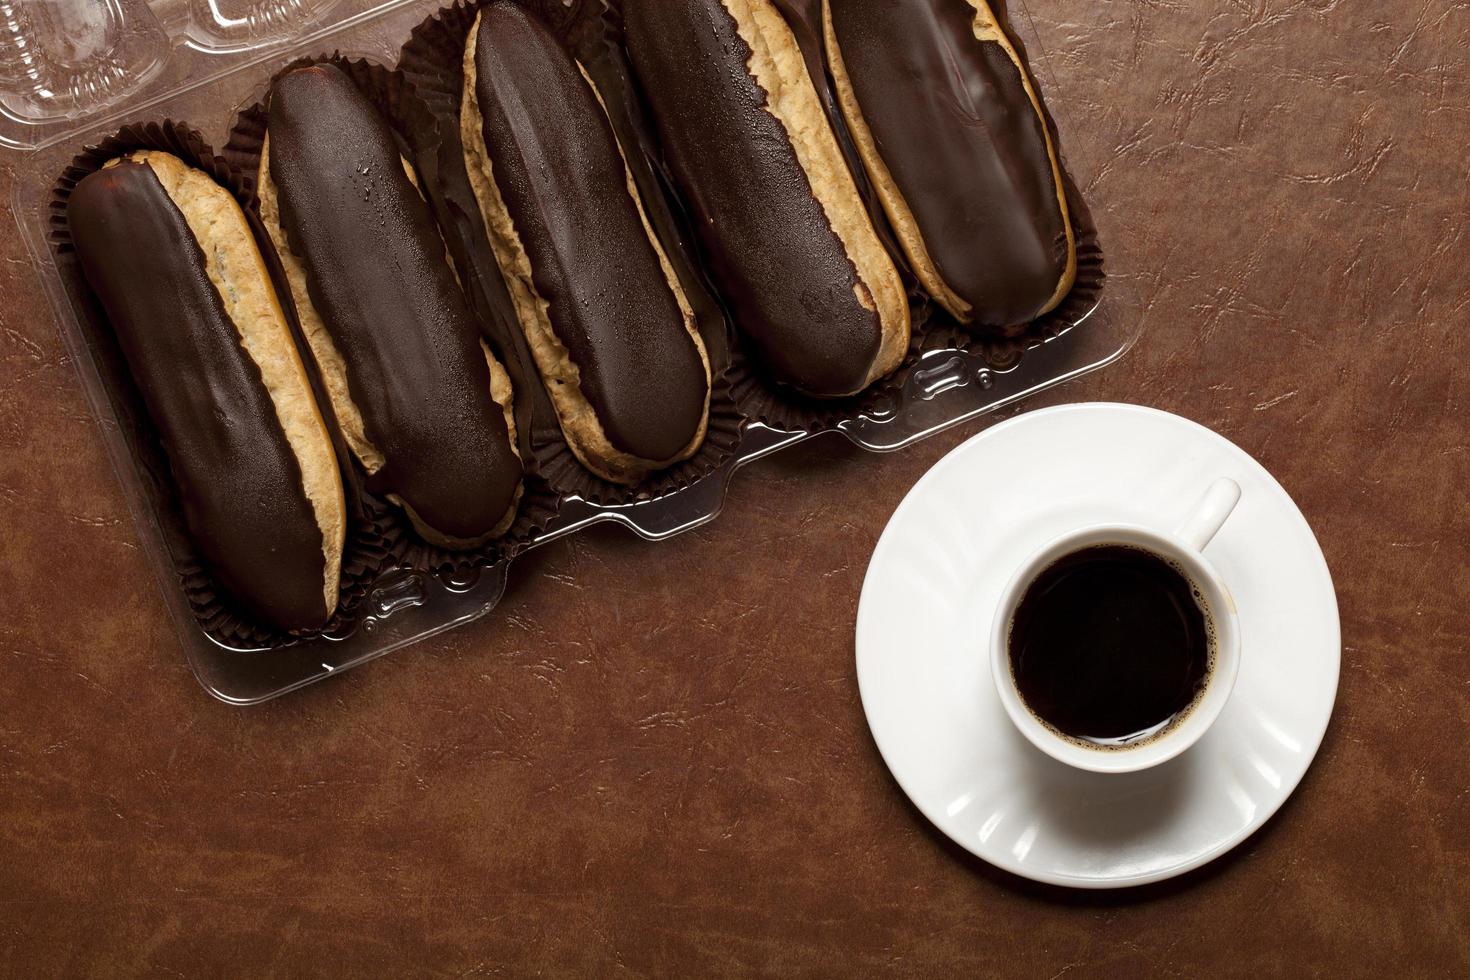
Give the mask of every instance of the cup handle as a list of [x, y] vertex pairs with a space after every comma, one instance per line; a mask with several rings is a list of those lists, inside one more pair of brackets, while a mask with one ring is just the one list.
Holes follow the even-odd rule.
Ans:
[[1192, 510], [1191, 516], [1176, 529], [1176, 535], [1197, 551], [1201, 551], [1209, 544], [1233, 511], [1241, 497], [1241, 489], [1234, 479], [1222, 477], [1213, 482]]

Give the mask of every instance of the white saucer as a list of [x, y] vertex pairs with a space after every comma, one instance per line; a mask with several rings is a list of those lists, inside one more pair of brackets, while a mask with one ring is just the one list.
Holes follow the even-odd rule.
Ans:
[[[1035, 411], [997, 425], [956, 448], [919, 481], [894, 513], [874, 552], [864, 583], [857, 621], [856, 662], [862, 701], [876, 743], [899, 784], [927, 818], [961, 846], [1011, 873], [1051, 884], [1097, 889], [1136, 885], [1176, 876], [1222, 855], [1264, 824], [1297, 786], [1320, 745], [1333, 707], [1340, 666], [1339, 620], [1332, 579], [1313, 533], [1287, 494], [1265, 469], [1228, 440], [1188, 420], [1152, 409], [1120, 404], [1080, 404]], [[1243, 490], [1241, 502], [1206, 552], [1230, 587], [1239, 610], [1243, 657], [1235, 690], [1218, 721], [1195, 746], [1169, 763], [1135, 774], [1095, 774], [1072, 769], [1039, 752], [1017, 732], [999, 704], [985, 654], [997, 595], [1020, 561], [1046, 541], [1083, 523], [1122, 520], [1169, 529], [1178, 524], [1214, 477], [1234, 478]]]

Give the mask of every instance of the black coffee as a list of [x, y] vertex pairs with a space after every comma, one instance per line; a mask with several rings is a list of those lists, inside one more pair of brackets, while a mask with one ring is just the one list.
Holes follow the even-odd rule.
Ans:
[[1213, 637], [1207, 617], [1190, 581], [1170, 563], [1145, 550], [1124, 546], [1106, 545], [1086, 548], [1063, 557], [1042, 571], [1028, 588], [1013, 615], [1009, 647], [1011, 667], [1023, 701], [1036, 716], [1065, 735], [1102, 745], [1129, 744], [1159, 732], [1193, 705], [1212, 667]]

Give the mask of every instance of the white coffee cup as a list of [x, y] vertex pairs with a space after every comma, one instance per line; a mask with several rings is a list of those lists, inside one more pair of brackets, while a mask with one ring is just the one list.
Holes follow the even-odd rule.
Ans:
[[[1004, 710], [1023, 735], [1036, 747], [1053, 758], [1080, 769], [1105, 773], [1131, 772], [1155, 766], [1179, 755], [1200, 739], [1218, 717], [1233, 689], [1240, 661], [1239, 623], [1235, 604], [1222, 578], [1203, 552], [1239, 502], [1241, 489], [1232, 479], [1219, 478], [1206, 491], [1184, 524], [1170, 532], [1125, 522], [1087, 525], [1058, 537], [1035, 552], [1017, 570], [1001, 593], [990, 641], [992, 675]], [[1118, 746], [1094, 746], [1069, 738], [1040, 720], [1026, 705], [1016, 685], [1009, 652], [1011, 622], [1017, 607], [1033, 580], [1056, 561], [1081, 549], [1101, 545], [1122, 545], [1144, 549], [1177, 566], [1197, 589], [1214, 632], [1213, 664], [1206, 679], [1204, 690], [1185, 714], [1160, 733], [1135, 744]]]

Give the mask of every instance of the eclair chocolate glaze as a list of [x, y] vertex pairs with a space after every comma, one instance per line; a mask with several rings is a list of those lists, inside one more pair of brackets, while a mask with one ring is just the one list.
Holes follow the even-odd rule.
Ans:
[[823, 209], [780, 121], [766, 110], [767, 95], [747, 69], [752, 53], [730, 12], [717, 0], [624, 0], [624, 19], [628, 52], [651, 108], [669, 168], [691, 209], [714, 278], [741, 329], [773, 376], [813, 395], [844, 395], [864, 388], [883, 339], [879, 314], [858, 299], [858, 273]]
[[344, 361], [352, 399], [361, 411], [366, 436], [386, 461], [368, 480], [369, 489], [399, 497], [416, 517], [439, 534], [472, 541], [491, 533], [511, 508], [523, 474], [501, 408], [491, 399], [489, 374], [478, 331], [447, 260], [445, 246], [426, 202], [409, 180], [390, 130], [376, 109], [341, 71], [328, 64], [288, 71], [272, 87], [268, 113], [269, 166], [287, 239], [306, 267], [308, 293]]
[[999, 327], [1026, 323], [1054, 305], [1068, 284], [1073, 258], [1058, 171], [1045, 123], [1026, 86], [1022, 71], [984, 10], [980, 38], [976, 29], [977, 4], [963, 0], [827, 0], [831, 36], [836, 38], [837, 54], [878, 152], [918, 226], [925, 248], [944, 283], [974, 311], [964, 318]]
[[529, 262], [535, 292], [546, 304], [551, 328], [579, 371], [579, 386], [613, 448], [647, 461], [669, 460], [686, 451], [703, 424], [709, 390], [706, 369], [630, 191], [625, 164], [599, 99], [571, 57], [545, 27], [516, 4], [494, 3], [484, 8], [475, 40], [475, 92], [483, 124], [484, 143], [496, 183]]
[[188, 529], [212, 575], [252, 616], [289, 631], [321, 628], [329, 611], [323, 607], [323, 535], [302, 485], [302, 477], [258, 368], [245, 353], [188, 223], [148, 164], [124, 161], [88, 175], [77, 184], [66, 205], [70, 233], [85, 276], [104, 308], [165, 450]]

